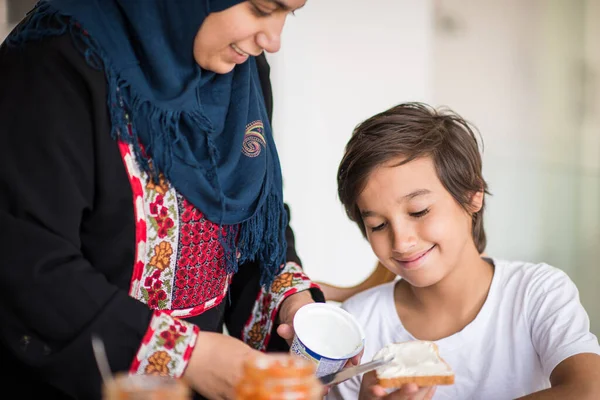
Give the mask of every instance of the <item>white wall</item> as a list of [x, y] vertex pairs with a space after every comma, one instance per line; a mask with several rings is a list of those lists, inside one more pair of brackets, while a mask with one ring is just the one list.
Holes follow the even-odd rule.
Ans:
[[533, 48], [536, 42], [532, 34], [536, 29], [534, 2], [523, 2], [519, 0], [506, 0], [495, 2], [482, 2], [475, 0], [448, 0], [438, 3], [436, 10], [437, 25], [435, 47], [435, 103], [447, 105], [477, 126], [483, 138], [484, 148], [484, 174], [493, 195], [487, 199], [486, 226], [488, 237], [488, 251], [493, 255], [510, 258], [525, 259], [536, 253], [540, 242], [539, 230], [540, 214], [531, 211], [531, 205], [545, 202], [537, 189], [540, 178], [538, 171], [532, 167], [538, 146], [533, 145], [539, 129], [536, 105], [535, 71], [532, 67], [535, 55]]
[[373, 114], [404, 101], [429, 101], [431, 97], [433, 15], [431, 0], [379, 0], [359, 1], [337, 0], [312, 0], [294, 17], [289, 18], [284, 31], [282, 51], [268, 56], [271, 66], [274, 95], [274, 128], [283, 170], [285, 195], [292, 212], [292, 225], [296, 233], [297, 247], [307, 273], [315, 280], [344, 285], [356, 284], [370, 274], [377, 260], [355, 225], [348, 220], [337, 197], [336, 172], [346, 143], [355, 125]]

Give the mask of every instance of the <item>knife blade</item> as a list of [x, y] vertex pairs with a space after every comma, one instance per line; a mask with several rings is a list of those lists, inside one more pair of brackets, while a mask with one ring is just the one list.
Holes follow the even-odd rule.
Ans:
[[394, 358], [393, 356], [389, 356], [389, 357], [369, 362], [352, 367], [342, 369], [342, 370], [335, 373], [328, 374], [321, 377], [319, 379], [323, 385], [333, 385], [344, 381], [357, 375], [364, 373], [369, 372], [375, 369], [392, 361]]

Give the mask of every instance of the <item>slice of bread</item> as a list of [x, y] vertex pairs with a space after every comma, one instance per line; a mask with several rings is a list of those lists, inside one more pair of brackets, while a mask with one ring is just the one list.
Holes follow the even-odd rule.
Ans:
[[375, 354], [374, 359], [381, 359], [393, 355], [394, 359], [389, 363], [379, 367], [376, 371], [379, 385], [386, 388], [397, 388], [405, 384], [411, 383], [415, 383], [420, 386], [449, 385], [454, 383], [454, 372], [448, 363], [440, 357], [438, 347], [434, 342], [417, 340], [411, 341], [388, 344]]

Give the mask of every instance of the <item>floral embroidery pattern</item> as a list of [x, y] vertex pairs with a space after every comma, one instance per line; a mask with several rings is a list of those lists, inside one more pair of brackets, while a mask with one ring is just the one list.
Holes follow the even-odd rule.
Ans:
[[161, 172], [159, 175], [159, 180], [158, 184], [156, 184], [151, 180], [148, 181], [146, 185], [146, 189], [149, 190], [153, 190], [160, 194], [161, 195], [165, 195], [169, 189], [169, 185], [164, 176]]
[[268, 292], [262, 288], [254, 305], [251, 316], [245, 325], [242, 334], [242, 339], [252, 347], [258, 350], [264, 351], [268, 344], [278, 310], [282, 302], [289, 296], [295, 293], [312, 288], [318, 288], [318, 285], [310, 281], [298, 264], [292, 262], [288, 262], [274, 281]]
[[251, 123], [246, 126], [245, 134], [242, 146], [242, 153], [246, 156], [251, 157], [255, 157], [259, 156], [263, 147], [266, 147], [266, 142], [263, 135], [264, 131], [264, 126], [262, 121], [258, 120]]
[[182, 375], [188, 362], [197, 339], [199, 328], [193, 324], [174, 318], [165, 312], [155, 311], [151, 321], [150, 326], [143, 339], [142, 344], [130, 369], [131, 374], [149, 374], [171, 376], [178, 378]]
[[[155, 230], [158, 237], [162, 239], [171, 234], [175, 225], [173, 218], [171, 218], [169, 214], [175, 214], [175, 210], [168, 208], [174, 206], [165, 204], [165, 195], [157, 194], [154, 201], [149, 203], [149, 211], [150, 221]], [[154, 189], [149, 189], [147, 184], [147, 194], [151, 197], [153, 193]], [[150, 186], [155, 188], [160, 186]], [[171, 202], [174, 196], [171, 196]]]
[[293, 284], [293, 274], [288, 272], [289, 273], [283, 273], [279, 274], [272, 284], [271, 289], [271, 291], [276, 293], [291, 287]]
[[[119, 142], [119, 147], [127, 170], [134, 195], [134, 207], [136, 222], [136, 257], [129, 295], [143, 302], [153, 309], [166, 311], [175, 316], [195, 316], [221, 303], [227, 293], [231, 278], [225, 269], [224, 252], [219, 240], [218, 226], [205, 218], [203, 214], [187, 201], [170, 186], [163, 175], [159, 175], [158, 183], [153, 182], [146, 173], [140, 170], [133, 157], [133, 151], [130, 145]], [[228, 233], [223, 229], [223, 236]]]
[[156, 270], [151, 276], [147, 276], [144, 281], [144, 285], [141, 290], [144, 296], [144, 300], [151, 308], [156, 309], [162, 309], [166, 308], [167, 297], [168, 298], [167, 294], [163, 288], [163, 282], [160, 278], [160, 270]]
[[[131, 183], [136, 224], [136, 246], [135, 259], [129, 294], [156, 310], [142, 344], [131, 367], [131, 373], [159, 374], [180, 377], [186, 366], [196, 341], [199, 330], [197, 326], [178, 320], [177, 316], [195, 316], [221, 303], [227, 293], [232, 276], [226, 273], [223, 250], [218, 235], [228, 235], [226, 230], [219, 232], [219, 227], [206, 219], [203, 214], [181, 196], [160, 175], [158, 183], [153, 183], [146, 174], [139, 169], [130, 146], [120, 141], [119, 146]], [[257, 349], [264, 350], [268, 343], [278, 308], [284, 299], [296, 292], [319, 286], [309, 281], [297, 264], [287, 263], [268, 291], [262, 289], [253, 307], [253, 311], [242, 332], [243, 339]], [[248, 126], [249, 135], [257, 138], [258, 148], [252, 148], [260, 153], [260, 145], [266, 146], [262, 134], [262, 123], [257, 122]]]
[[168, 365], [171, 360], [171, 358], [167, 352], [163, 351], [157, 351], [148, 358], [148, 364], [143, 372], [146, 374], [153, 375], [157, 375], [168, 376], [170, 371], [169, 370]]
[[[193, 307], [202, 303], [206, 308], [221, 302], [227, 291], [229, 278], [225, 266], [224, 250], [219, 240], [219, 229], [217, 225], [205, 219], [203, 214], [195, 208], [186, 200], [180, 197], [180, 207], [183, 211], [181, 216], [182, 226], [180, 234], [180, 252], [177, 262], [177, 268], [175, 284], [173, 295], [173, 309], [179, 309]], [[226, 230], [222, 229], [222, 235], [227, 236]]]
[[149, 265], [156, 268], [161, 271], [167, 268], [170, 264], [170, 258], [173, 253], [172, 247], [171, 247], [170, 243], [166, 242], [160, 242], [159, 245], [154, 247], [154, 254], [150, 260]]
[[264, 339], [264, 335], [261, 328], [261, 324], [257, 322], [252, 327], [248, 334], [249, 341], [254, 343], [258, 343], [260, 342]]
[[178, 247], [177, 231], [179, 227], [178, 220], [177, 193], [165, 183], [153, 184], [147, 175], [142, 174], [145, 189], [143, 198], [147, 223], [147, 251], [144, 269], [142, 275], [142, 284], [140, 289], [141, 299], [153, 309], [164, 310], [170, 310], [172, 306], [171, 296], [175, 271], [175, 261], [173, 255]]

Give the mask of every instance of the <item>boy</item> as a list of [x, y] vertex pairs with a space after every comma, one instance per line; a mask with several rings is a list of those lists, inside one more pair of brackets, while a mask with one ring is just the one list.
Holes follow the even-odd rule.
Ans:
[[395, 399], [556, 399], [561, 398], [600, 399], [600, 347], [597, 339], [589, 330], [589, 317], [579, 301], [577, 288], [565, 273], [546, 264], [535, 264], [482, 257], [486, 243], [483, 215], [487, 185], [482, 175], [482, 163], [476, 137], [466, 121], [451, 111], [437, 110], [419, 102], [399, 105], [366, 120], [356, 128], [348, 144], [338, 172], [338, 192], [349, 218], [355, 221], [381, 263], [401, 279], [362, 292], [345, 301], [342, 306], [356, 317], [366, 330], [366, 345], [363, 360], [370, 360], [379, 349], [389, 343], [419, 339], [436, 341], [441, 355], [455, 370], [455, 384], [433, 388], [404, 387], [389, 395], [375, 383], [375, 372], [347, 381], [332, 389], [329, 399], [360, 399], [384, 398]]

